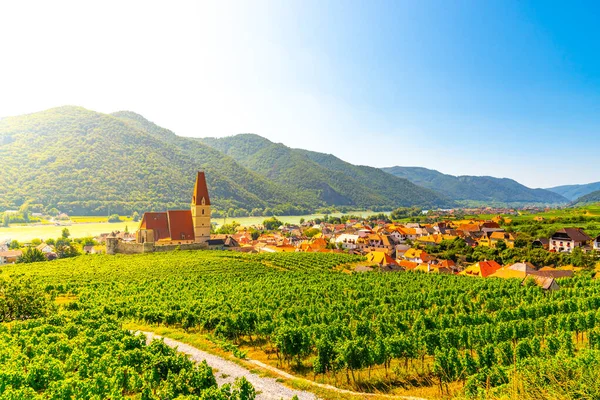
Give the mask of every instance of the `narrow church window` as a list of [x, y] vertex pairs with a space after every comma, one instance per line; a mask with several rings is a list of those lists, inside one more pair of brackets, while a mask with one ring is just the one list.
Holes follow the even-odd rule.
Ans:
[[203, 208], [202, 210], [202, 214], [204, 215], [205, 214], [205, 210]]

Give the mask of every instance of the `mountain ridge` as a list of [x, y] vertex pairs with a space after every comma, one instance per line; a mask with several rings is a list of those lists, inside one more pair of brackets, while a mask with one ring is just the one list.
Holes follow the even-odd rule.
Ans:
[[550, 188], [547, 188], [547, 190], [557, 193], [563, 196], [572, 201], [575, 201], [579, 198], [596, 191], [600, 190], [600, 182], [594, 182], [586, 184], [563, 185]]
[[280, 143], [276, 143], [255, 134], [241, 134], [220, 138], [198, 138], [198, 140], [230, 156], [247, 168], [279, 183], [294, 182], [297, 187], [317, 194], [321, 200], [341, 204], [357, 204], [365, 206], [373, 204], [400, 206], [420, 205], [429, 207], [452, 206], [453, 202], [431, 190], [417, 186], [405, 179], [390, 176], [377, 168], [350, 164], [332, 155], [291, 148]]
[[600, 189], [595, 191], [587, 194], [580, 197], [573, 201], [573, 206], [577, 206], [584, 205], [592, 203], [600, 203]]
[[532, 203], [563, 204], [570, 201], [562, 196], [544, 189], [531, 189], [510, 178], [499, 178], [488, 176], [474, 176], [470, 175], [456, 176], [442, 173], [438, 171], [421, 167], [407, 167], [395, 166], [381, 169], [393, 175], [403, 177], [418, 185], [436, 190], [455, 201], [493, 202], [504, 203]]

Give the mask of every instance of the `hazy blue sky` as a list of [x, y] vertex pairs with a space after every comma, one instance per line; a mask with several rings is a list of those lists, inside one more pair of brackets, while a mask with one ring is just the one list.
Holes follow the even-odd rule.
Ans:
[[600, 181], [600, 7], [595, 2], [455, 1], [278, 1], [267, 2], [141, 1], [36, 1], [0, 3], [0, 116], [23, 114], [69, 103], [104, 112], [130, 109], [183, 136], [223, 136], [250, 131], [290, 146], [331, 153], [353, 163], [377, 166], [422, 166], [453, 174], [488, 175], [513, 178], [532, 187]]

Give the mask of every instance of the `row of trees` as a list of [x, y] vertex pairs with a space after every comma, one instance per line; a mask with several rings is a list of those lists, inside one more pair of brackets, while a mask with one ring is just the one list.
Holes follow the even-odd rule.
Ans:
[[468, 263], [487, 260], [493, 260], [504, 265], [526, 261], [538, 266], [556, 266], [573, 265], [578, 267], [593, 268], [598, 260], [599, 256], [596, 251], [586, 252], [582, 251], [581, 248], [576, 248], [570, 253], [556, 253], [550, 252], [542, 248], [536, 247], [531, 243], [526, 242], [523, 238], [518, 238], [515, 242], [515, 248], [508, 248], [504, 241], [499, 241], [495, 248], [483, 246], [478, 246], [474, 247], [468, 246], [464, 240], [460, 238], [452, 240], [444, 240], [437, 246], [426, 246], [425, 249], [427, 253], [442, 259], [450, 259], [454, 261], [461, 260]]

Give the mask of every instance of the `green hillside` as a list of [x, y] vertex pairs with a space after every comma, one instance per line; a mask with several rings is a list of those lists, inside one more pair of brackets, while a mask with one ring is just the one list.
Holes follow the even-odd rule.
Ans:
[[428, 207], [453, 205], [451, 201], [430, 190], [418, 186], [405, 179], [393, 177], [376, 168], [352, 165], [331, 155], [290, 148], [270, 141], [257, 135], [243, 134], [224, 138], [205, 138], [199, 140], [230, 156], [246, 167], [280, 184], [293, 185], [297, 190], [308, 191], [324, 203], [339, 205], [353, 205], [361, 207], [390, 207], [417, 205]]
[[546, 189], [548, 190], [561, 195], [572, 201], [577, 199], [590, 193], [600, 190], [600, 182], [593, 182], [595, 183], [583, 184], [571, 185], [567, 185], [559, 186]]
[[[292, 214], [306, 213], [330, 205], [343, 205], [361, 207], [392, 207], [404, 205], [430, 206], [448, 204], [435, 193], [371, 168], [348, 165], [348, 171], [357, 170], [352, 175], [323, 168], [303, 154], [269, 142], [259, 137], [261, 152], [253, 153], [243, 146], [245, 140], [226, 150], [230, 156], [196, 139], [180, 137], [132, 112], [119, 112], [109, 115], [71, 106], [67, 106], [27, 115], [0, 119], [0, 156], [3, 172], [0, 176], [0, 210], [17, 209], [27, 201], [33, 211], [47, 210], [53, 207], [71, 214], [103, 215], [189, 207], [191, 192], [197, 170], [206, 170], [212, 204], [218, 211], [229, 210], [234, 215], [283, 213]], [[250, 153], [254, 155], [245, 160], [241, 155]]]
[[215, 208], [264, 208], [286, 203], [298, 204], [307, 208], [316, 206], [303, 198], [300, 193], [293, 193], [261, 176], [246, 169], [227, 156], [195, 140], [178, 137], [171, 132], [158, 127], [133, 113], [123, 112], [112, 115], [103, 114], [76, 107], [61, 107], [29, 115], [6, 118], [0, 121], [0, 156], [3, 172], [0, 176], [0, 209], [15, 208], [27, 201], [75, 214], [105, 214], [109, 212], [127, 213], [133, 210], [144, 211], [188, 207], [197, 169], [205, 170]]
[[600, 203], [600, 190], [598, 190], [591, 193], [585, 194], [587, 195], [582, 196], [574, 201], [574, 205], [583, 205], [591, 203], [596, 203], [596, 202]]
[[531, 189], [511, 179], [485, 176], [454, 176], [441, 173], [427, 168], [395, 166], [381, 169], [393, 175], [404, 178], [418, 185], [437, 191], [450, 198], [457, 201], [470, 201], [486, 203], [504, 203], [508, 204], [523, 203], [534, 203], [559, 204], [569, 202], [564, 196], [542, 189]]

